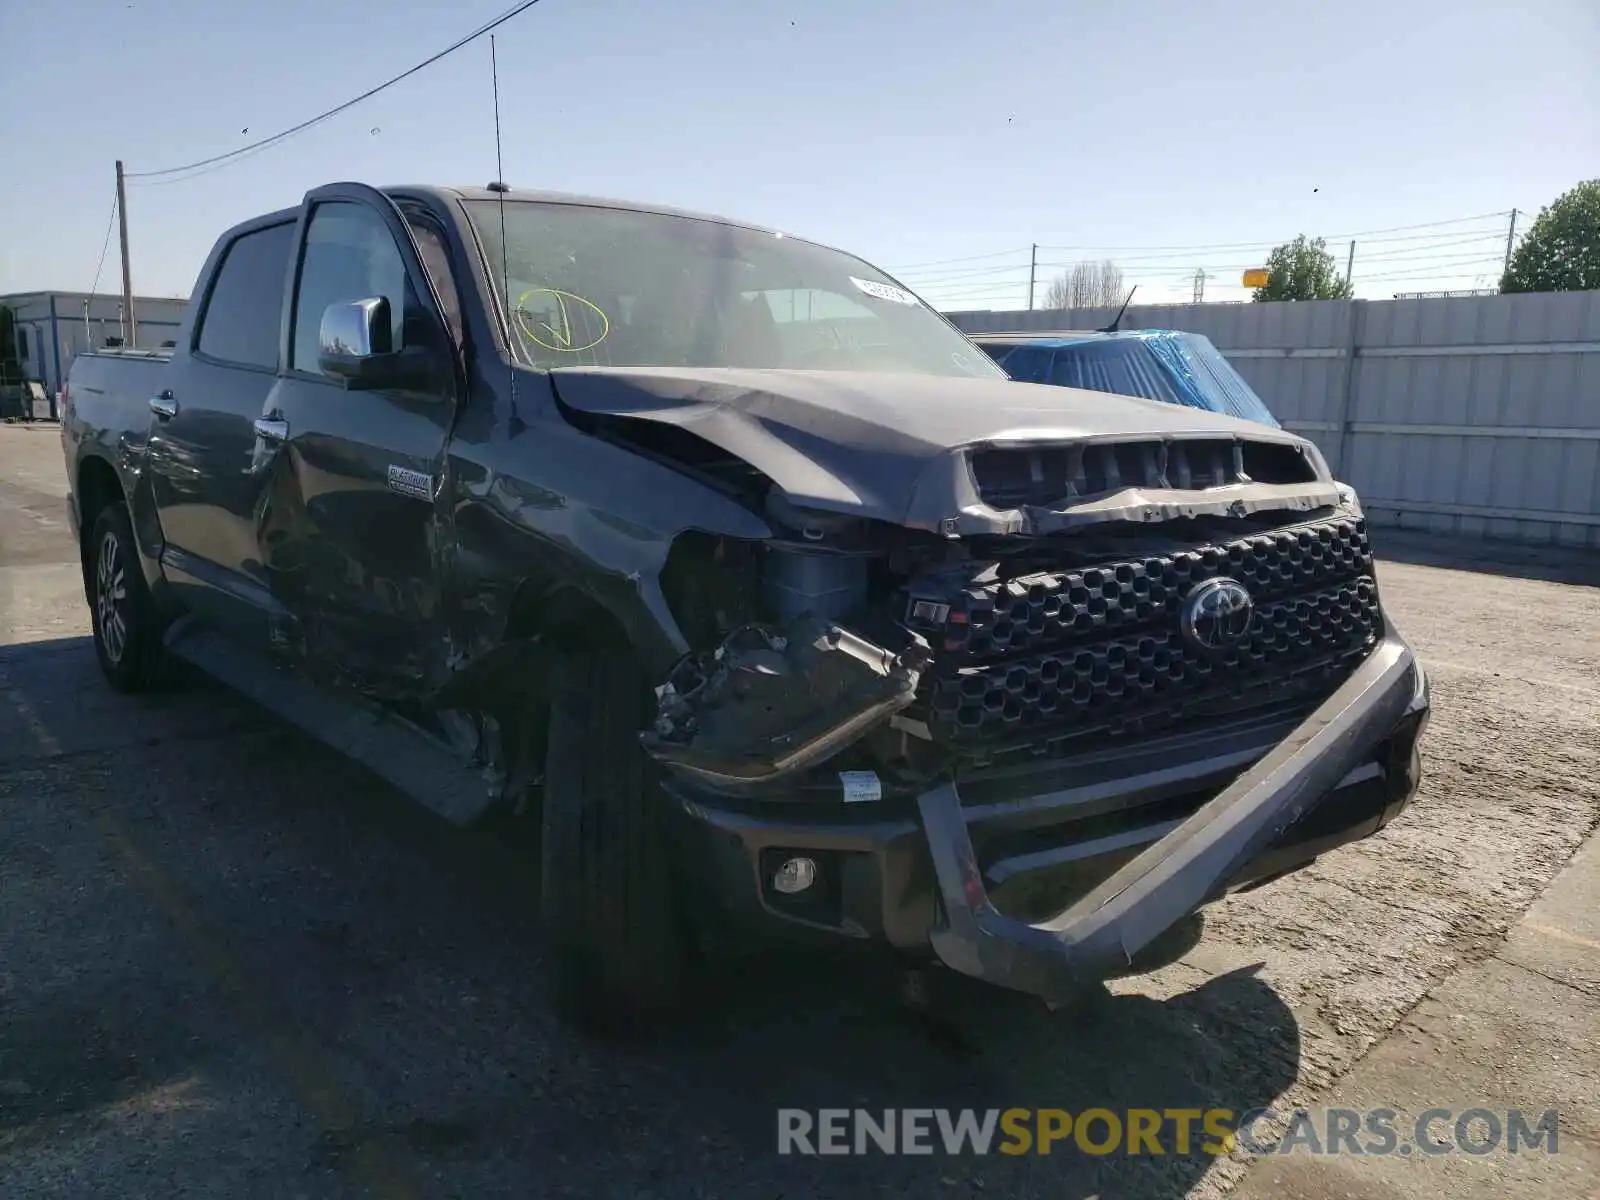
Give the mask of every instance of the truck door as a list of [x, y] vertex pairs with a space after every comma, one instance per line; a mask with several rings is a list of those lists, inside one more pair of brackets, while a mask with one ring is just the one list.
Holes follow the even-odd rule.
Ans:
[[226, 634], [261, 650], [269, 644], [273, 604], [258, 547], [253, 516], [260, 482], [251, 469], [256, 440], [253, 425], [276, 382], [286, 284], [294, 246], [295, 220], [280, 216], [242, 227], [216, 247], [201, 277], [207, 282], [187, 336], [148, 397], [150, 427], [146, 469], [162, 532], [164, 574], [187, 608]]
[[273, 596], [291, 615], [293, 652], [311, 676], [390, 698], [420, 693], [443, 661], [445, 650], [436, 552], [451, 521], [443, 496], [447, 441], [461, 387], [457, 351], [433, 285], [404, 219], [387, 196], [361, 185], [339, 184], [309, 193], [302, 212], [288, 328], [286, 367], [259, 413], [254, 430], [266, 480], [255, 529]]

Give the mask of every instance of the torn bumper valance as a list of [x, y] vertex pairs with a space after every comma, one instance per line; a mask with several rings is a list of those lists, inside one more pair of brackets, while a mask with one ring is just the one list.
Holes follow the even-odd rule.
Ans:
[[742, 626], [713, 650], [686, 656], [657, 690], [658, 712], [654, 728], [640, 735], [645, 749], [664, 766], [714, 790], [736, 794], [812, 768], [911, 703], [930, 655], [926, 643], [917, 638], [897, 653], [834, 624], [807, 616], [779, 632], [760, 626]]

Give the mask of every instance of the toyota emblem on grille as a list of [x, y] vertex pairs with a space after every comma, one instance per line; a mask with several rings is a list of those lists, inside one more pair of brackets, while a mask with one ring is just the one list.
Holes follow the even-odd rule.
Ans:
[[1233, 578], [1217, 577], [1199, 584], [1185, 597], [1180, 610], [1180, 628], [1186, 639], [1205, 650], [1218, 651], [1240, 642], [1248, 635], [1252, 623], [1254, 603], [1246, 588]]

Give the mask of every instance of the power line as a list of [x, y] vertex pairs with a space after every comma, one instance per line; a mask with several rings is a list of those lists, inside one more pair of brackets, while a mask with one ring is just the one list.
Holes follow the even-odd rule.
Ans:
[[914, 281], [902, 281], [915, 290], [944, 290], [976, 287], [981, 288], [995, 286], [1014, 286], [1026, 288], [1028, 284], [1028, 277], [1024, 274], [1019, 277], [1007, 277]]
[[217, 164], [229, 163], [249, 154], [276, 144], [326, 121], [372, 97], [439, 61], [530, 8], [540, 0], [523, 0], [479, 28], [429, 57], [378, 85], [316, 116], [275, 134], [234, 150], [175, 167], [146, 171], [125, 173], [128, 179], [146, 179], [184, 174]]
[[[992, 276], [972, 277], [962, 277], [920, 280], [902, 280], [906, 285], [915, 289], [975, 286], [985, 286], [997, 284], [1015, 284], [1023, 287], [1027, 286], [1029, 275], [1026, 267], [1020, 270]], [[1042, 272], [1039, 278], [1043, 278]]]
[[[1040, 261], [1034, 267], [1062, 271], [1090, 259], [1112, 258], [1128, 275], [1183, 271], [1188, 279], [1195, 260], [1218, 252], [1259, 257], [1282, 243], [1265, 242], [1229, 243], [1166, 247], [1068, 246], [1044, 246], [1040, 249], [1074, 252], [1082, 256], [1072, 261]], [[1501, 225], [1477, 230], [1458, 227], [1475, 221], [1496, 220], [1508, 214], [1494, 213], [1348, 235], [1325, 235], [1324, 241], [1361, 238], [1363, 245], [1377, 244], [1385, 248], [1364, 251], [1362, 259], [1418, 260], [1438, 249], [1504, 239]], [[989, 262], [985, 265], [965, 266], [1010, 256], [1021, 257], [1025, 252], [1019, 249], [908, 265], [895, 269], [895, 274], [919, 289], [986, 281], [1030, 269], [1029, 264]], [[1261, 265], [1255, 261], [1224, 266], [1208, 260], [1203, 264], [1208, 271], [1227, 272]], [[1127, 254], [1127, 250], [1160, 252]], [[1438, 232], [1412, 232], [1418, 229]]]
[[900, 271], [909, 271], [924, 267], [932, 267], [971, 262], [1000, 257], [1013, 254], [1021, 255], [1027, 252], [1026, 247], [1021, 249], [1000, 251], [958, 258], [905, 264], [893, 270]]
[[[1280, 238], [1246, 243], [1227, 243], [1160, 246], [1142, 245], [1101, 245], [1095, 246], [1041, 245], [1041, 249], [1069, 252], [1079, 257], [1126, 256], [1127, 252], [1160, 252], [1148, 256], [1153, 257], [1168, 254], [1190, 254], [1198, 252], [1247, 251], [1269, 250], [1293, 239]], [[1476, 230], [1455, 229], [1432, 233], [1413, 233], [1384, 236], [1375, 236], [1358, 233], [1327, 234], [1321, 233], [1307, 235], [1311, 240], [1320, 239], [1326, 242], [1337, 242], [1358, 238], [1364, 243], [1406, 243], [1459, 238], [1465, 235], [1492, 234], [1505, 228], [1498, 223], [1492, 227]], [[1464, 221], [1506, 217], [1508, 212], [1481, 217], [1459, 219]]]
[[162, 178], [142, 178], [136, 179], [131, 176], [124, 176], [131, 187], [155, 187], [187, 182], [199, 177], [224, 169], [255, 155], [270, 149], [278, 143], [270, 142], [242, 149], [235, 155], [182, 174], [172, 174]]
[[919, 287], [995, 282], [1015, 277], [1025, 286], [1031, 270], [1026, 263], [1018, 267], [998, 268], [994, 270], [969, 274], [956, 274], [936, 276], [923, 278], [895, 276], [908, 286]]
[[[1259, 241], [1246, 243], [1229, 243], [1202, 245], [1135, 245], [1113, 246], [1051, 245], [1041, 244], [1041, 249], [1086, 253], [1134, 251], [1153, 251], [1184, 252], [1270, 248], [1280, 243]], [[1509, 210], [1384, 229], [1319, 235], [1326, 240], [1341, 241], [1353, 238], [1370, 239], [1381, 235], [1503, 218], [1509, 215]], [[1388, 239], [1397, 241], [1416, 240], [1429, 236], [1442, 237], [1459, 236], [1460, 230], [1449, 233]]]
[[[1416, 235], [1416, 239], [1433, 239], [1424, 244], [1399, 244], [1361, 254], [1362, 260], [1424, 261], [1440, 252], [1456, 247], [1502, 242], [1504, 234], [1498, 229], [1480, 231], [1453, 231], [1447, 234]], [[1030, 270], [1030, 264], [994, 264], [941, 271], [937, 268], [918, 271], [902, 269], [895, 273], [902, 280], [919, 288], [926, 288], [988, 281]], [[1180, 272], [1188, 279], [1193, 271], [1194, 256], [1179, 257], [1175, 254], [1120, 255], [1108, 247], [1099, 247], [1100, 257], [1111, 257], [1125, 274], [1144, 274]], [[1202, 265], [1211, 272], [1235, 271], [1258, 265], [1256, 261], [1223, 263], [1208, 258]], [[1085, 260], [1040, 261], [1033, 266], [1049, 270], [1068, 270]], [[1270, 243], [1258, 243], [1246, 249], [1271, 249]], [[1388, 241], [1400, 243], [1416, 240], [1395, 238]]]
[[[1365, 262], [1374, 259], [1384, 260], [1377, 264], [1384, 267], [1407, 262], [1447, 262], [1493, 254], [1498, 257], [1499, 251], [1480, 246], [1477, 250], [1414, 253], [1395, 255], [1382, 255], [1358, 256], [1358, 261]], [[1170, 260], [1164, 263], [1146, 264], [1124, 267], [1118, 264], [1118, 269], [1126, 276], [1148, 276], [1180, 274], [1187, 279], [1193, 276], [1193, 259], [1187, 264], [1180, 260]], [[1207, 271], [1216, 273], [1239, 272], [1261, 264], [1241, 261], [1224, 262], [1208, 259], [1200, 263]], [[1041, 268], [1065, 269], [1075, 265], [1068, 263], [1040, 263]]]
[[[1469, 244], [1491, 239], [1497, 242], [1503, 241], [1504, 235], [1503, 228], [1471, 233], [1463, 237], [1460, 230], [1444, 235], [1425, 235], [1436, 238], [1441, 236], [1450, 240], [1433, 241], [1426, 245], [1394, 245], [1388, 249], [1367, 253], [1363, 257], [1383, 257], [1396, 254], [1423, 253], [1456, 245]], [[1182, 270], [1185, 259], [1192, 263], [1194, 254], [1205, 254], [1207, 247], [1194, 247], [1188, 256], [1175, 252], [1152, 254], [1122, 255], [1108, 250], [1101, 251], [1101, 256], [1110, 258], [1118, 264], [1146, 262], [1171, 263]], [[1277, 245], [1272, 243], [1260, 243], [1244, 249], [1269, 251]], [[1041, 266], [1064, 267], [1074, 266], [1075, 262], [1040, 263]], [[1391, 239], [1398, 242], [1404, 239]]]
[[1497, 246], [1504, 242], [1504, 230], [1495, 230], [1456, 240], [1438, 242], [1423, 246], [1414, 245], [1396, 246], [1389, 249], [1372, 252], [1361, 251], [1360, 257], [1367, 260], [1375, 259], [1416, 257], [1428, 255], [1458, 247], [1492, 243]]
[[1474, 221], [1496, 219], [1507, 216], [1509, 209], [1479, 215], [1375, 230], [1327, 235], [1336, 240], [1371, 237], [1375, 235], [1402, 232], [1411, 230], [1435, 228], [1446, 225], [1462, 224]]
[[1493, 225], [1480, 229], [1453, 229], [1442, 232], [1394, 234], [1383, 236], [1372, 236], [1356, 234], [1323, 235], [1325, 241], [1338, 242], [1358, 239], [1363, 246], [1373, 244], [1403, 244], [1432, 242], [1472, 235], [1497, 233], [1504, 226], [1500, 223], [1509, 213], [1491, 214], [1495, 221]]
[[1453, 278], [1484, 273], [1498, 272], [1501, 260], [1499, 254], [1475, 260], [1477, 265], [1466, 264], [1454, 265], [1446, 269], [1432, 268], [1415, 268], [1363, 277], [1360, 282], [1368, 283], [1392, 279], [1426, 277]]
[[[1023, 271], [1063, 272], [1088, 259], [1112, 259], [1127, 278], [1158, 287], [1170, 283], [1194, 291], [1196, 271], [1205, 271], [1205, 284], [1224, 292], [1248, 291], [1236, 280], [1240, 271], [1260, 265], [1259, 257], [1280, 243], [1261, 242], [1172, 247], [1042, 247], [1048, 249], [1076, 251], [1081, 256], [1067, 261], [1002, 262], [993, 260], [1024, 254], [1018, 250], [934, 261], [903, 269], [909, 285], [940, 306], [1001, 303], [1023, 291]], [[1505, 237], [1502, 212], [1372, 230], [1357, 234], [1325, 236], [1324, 240], [1359, 239], [1366, 250], [1361, 254], [1362, 284], [1394, 279], [1470, 276], [1488, 268]], [[1491, 228], [1469, 226], [1485, 220], [1498, 222]], [[1219, 257], [1250, 261], [1218, 262]], [[1147, 252], [1127, 255], [1128, 248]]]
[[[1374, 270], [1425, 270], [1429, 267], [1447, 267], [1454, 262], [1480, 262], [1490, 258], [1497, 262], [1501, 261], [1500, 251], [1486, 250], [1479, 250], [1469, 254], [1444, 254], [1438, 258], [1410, 259], [1394, 259], [1388, 262], [1378, 262], [1368, 265]], [[1406, 264], [1416, 264], [1416, 266], [1406, 266]]]
[[903, 280], [937, 280], [970, 278], [999, 273], [1031, 270], [1029, 264], [1025, 262], [1014, 265], [995, 264], [990, 266], [946, 271], [935, 271], [920, 274], [916, 273], [898, 272], [895, 275]]
[[1019, 282], [1004, 282], [996, 284], [979, 284], [968, 286], [952, 286], [933, 288], [914, 288], [919, 295], [942, 295], [969, 294], [1007, 290], [1014, 290], [1025, 294], [1027, 287], [1026, 281]]
[[943, 296], [987, 294], [997, 294], [1005, 292], [1013, 292], [1024, 295], [1028, 287], [1025, 281], [1018, 283], [982, 284], [970, 287], [924, 288], [915, 289], [919, 295]]
[[[1405, 258], [1370, 264], [1364, 270], [1359, 282], [1365, 283], [1392, 278], [1414, 278], [1476, 272], [1479, 266], [1490, 267], [1498, 263], [1498, 254], [1477, 252]], [[918, 293], [935, 302], [945, 302], [1020, 296], [1026, 289], [1021, 279], [988, 279], [980, 278], [910, 284]], [[1194, 269], [1179, 271], [1169, 266], [1137, 268], [1124, 273], [1127, 279], [1157, 285], [1168, 283], [1193, 288]], [[1202, 269], [1206, 271], [1207, 289], [1239, 291], [1247, 289], [1236, 280], [1244, 264], [1225, 266], [1206, 264]]]
[[93, 282], [89, 291], [92, 298], [96, 293], [108, 249], [110, 236], [115, 222], [117, 211], [117, 205], [116, 196], [114, 191], [113, 201]]
[[918, 287], [916, 291], [923, 292], [964, 293], [1003, 290], [1014, 290], [1025, 291], [1027, 286], [1026, 280], [1012, 281], [978, 282], [970, 284], [958, 284], [938, 285], [931, 287]]

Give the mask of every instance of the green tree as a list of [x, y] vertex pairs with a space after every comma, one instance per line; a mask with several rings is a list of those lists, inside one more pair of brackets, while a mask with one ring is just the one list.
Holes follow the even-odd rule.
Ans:
[[1260, 301], [1347, 299], [1351, 296], [1350, 282], [1340, 276], [1334, 258], [1326, 249], [1323, 238], [1310, 239], [1301, 234], [1294, 241], [1278, 246], [1271, 253], [1267, 261], [1268, 284], [1254, 291], [1253, 300]]
[[1513, 255], [1501, 282], [1501, 292], [1509, 293], [1600, 289], [1600, 178], [1580, 183], [1541, 211]]

